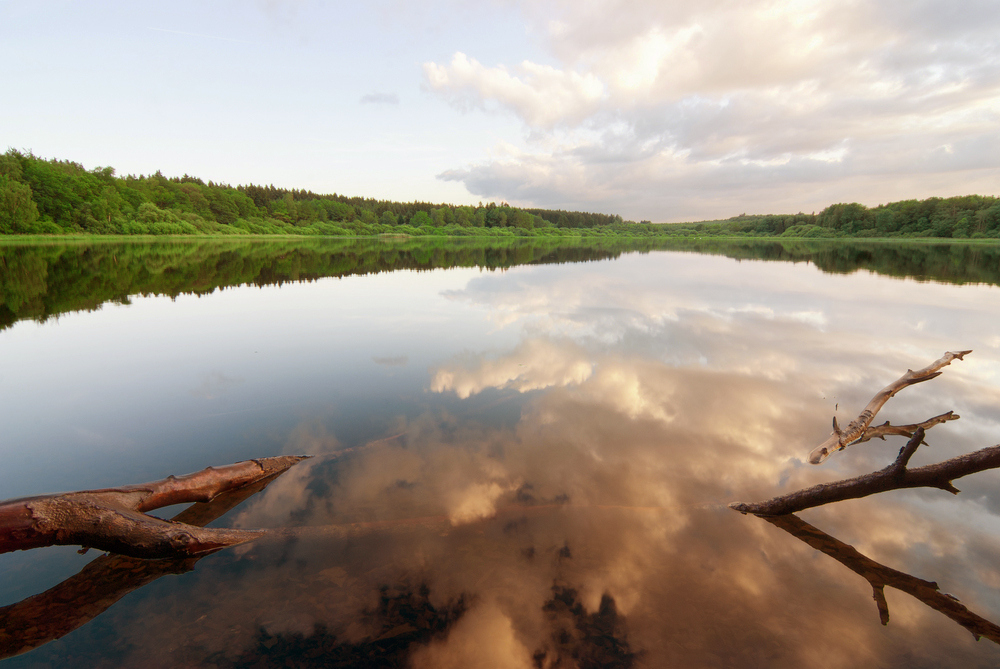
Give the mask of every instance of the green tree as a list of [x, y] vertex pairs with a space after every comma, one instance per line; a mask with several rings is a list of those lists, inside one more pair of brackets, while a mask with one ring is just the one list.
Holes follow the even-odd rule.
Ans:
[[32, 191], [29, 186], [5, 175], [0, 175], [0, 233], [22, 233], [30, 231], [30, 227], [40, 216], [36, 205], [32, 198]]
[[432, 220], [429, 214], [424, 211], [418, 211], [410, 218], [409, 224], [414, 227], [428, 226], [432, 225]]

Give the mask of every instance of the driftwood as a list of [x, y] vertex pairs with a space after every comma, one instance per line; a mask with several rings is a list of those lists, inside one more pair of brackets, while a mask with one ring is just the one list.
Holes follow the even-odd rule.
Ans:
[[[842, 450], [851, 445], [869, 440], [876, 437], [881, 438], [888, 434], [911, 436], [916, 427], [923, 426], [926, 430], [934, 424], [959, 418], [951, 412], [931, 419], [922, 424], [891, 427], [888, 422], [874, 428], [869, 427], [875, 416], [890, 398], [906, 387], [932, 379], [942, 374], [940, 370], [956, 359], [961, 360], [972, 350], [949, 352], [930, 365], [917, 371], [909, 370], [901, 377], [878, 392], [872, 399], [858, 417], [842, 430], [835, 416], [833, 420], [833, 431], [828, 439], [812, 450], [809, 457], [811, 464], [819, 464], [829, 457], [833, 452]], [[914, 427], [913, 431], [907, 430]]]
[[982, 636], [1000, 645], [1000, 627], [970, 611], [957, 599], [950, 595], [940, 592], [937, 583], [924, 580], [888, 567], [866, 557], [854, 548], [825, 533], [794, 515], [788, 514], [779, 516], [764, 516], [765, 520], [791, 534], [815, 549], [827, 554], [867, 580], [871, 586], [882, 625], [887, 625], [889, 620], [888, 606], [883, 589], [888, 586], [907, 593], [932, 608], [944, 614], [971, 632], [977, 640]]
[[887, 422], [874, 428], [870, 426], [875, 415], [889, 399], [903, 388], [939, 376], [941, 368], [972, 351], [948, 352], [928, 367], [915, 372], [910, 370], [899, 379], [877, 393], [859, 417], [842, 431], [834, 418], [834, 434], [811, 453], [810, 461], [817, 465], [832, 452], [872, 438], [890, 435], [903, 435], [911, 437], [892, 464], [881, 470], [850, 479], [818, 485], [765, 501], [755, 503], [733, 502], [729, 507], [744, 514], [754, 514], [834, 558], [866, 579], [871, 586], [882, 624], [888, 624], [889, 616], [883, 588], [889, 586], [904, 591], [967, 628], [977, 639], [985, 637], [1000, 645], [1000, 627], [971, 612], [954, 597], [939, 592], [936, 583], [920, 579], [877, 563], [797, 517], [794, 512], [843, 500], [859, 498], [891, 490], [922, 487], [936, 488], [955, 494], [959, 492], [952, 480], [974, 473], [1000, 467], [1000, 444], [932, 465], [913, 469], [906, 468], [910, 459], [924, 440], [926, 429], [960, 417], [950, 411], [914, 425], [892, 426]]
[[939, 463], [909, 470], [905, 465], [924, 438], [924, 428], [918, 427], [913, 437], [901, 451], [896, 460], [884, 469], [850, 479], [821, 484], [762, 502], [753, 503], [735, 502], [728, 506], [744, 514], [767, 516], [788, 514], [834, 502], [865, 497], [874, 494], [903, 488], [932, 487], [956, 494], [960, 491], [952, 484], [953, 480], [974, 473], [1000, 467], [1000, 445], [984, 449]]
[[282, 456], [241, 462], [217, 468], [211, 467], [189, 475], [117, 488], [65, 493], [17, 499], [0, 502], [0, 553], [57, 545], [77, 545], [139, 558], [156, 559], [194, 556], [259, 538], [265, 531], [202, 527], [184, 522], [161, 520], [144, 512], [179, 503], [209, 502], [222, 493], [246, 486], [286, 470], [306, 456]]
[[[192, 570], [197, 562], [209, 553], [203, 552], [191, 557], [151, 560], [121, 555], [103, 555], [87, 564], [79, 573], [44, 592], [0, 609], [0, 659], [24, 653], [68, 634], [102, 613], [125, 595], [167, 574], [180, 574]], [[218, 493], [209, 501], [196, 503], [174, 516], [171, 522], [190, 527], [202, 528], [261, 490], [302, 458], [298, 457], [277, 457], [251, 461], [259, 465], [259, 473], [249, 481]]]

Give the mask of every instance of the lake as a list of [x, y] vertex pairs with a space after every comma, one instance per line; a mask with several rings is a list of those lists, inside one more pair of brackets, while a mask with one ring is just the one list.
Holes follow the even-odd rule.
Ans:
[[[901, 391], [875, 419], [912, 424], [953, 409], [962, 418], [932, 428], [911, 466], [937, 462], [1000, 442], [1000, 251], [989, 245], [604, 241], [575, 244], [343, 240], [287, 241], [198, 241], [0, 245], [0, 498], [137, 483], [267, 455], [311, 455], [213, 525], [277, 529], [273, 536], [190, 561], [91, 563], [97, 555], [59, 547], [0, 555], [0, 645], [11, 651], [32, 624], [14, 617], [19, 602], [76, 577], [72, 612], [91, 611], [90, 623], [3, 663], [11, 667], [371, 667], [993, 667], [1000, 663], [1000, 648], [902, 591], [885, 588], [890, 621], [882, 626], [869, 582], [838, 561], [761, 519], [727, 507], [881, 469], [894, 459], [905, 438], [856, 444], [814, 467], [808, 452], [829, 435], [832, 416], [846, 426], [881, 387], [951, 351], [974, 350], [933, 380]], [[894, 491], [803, 511], [800, 517], [879, 563], [937, 584], [979, 616], [1000, 624], [1000, 472], [986, 471], [956, 481], [959, 496], [932, 489]], [[98, 566], [121, 600], [95, 594]]]

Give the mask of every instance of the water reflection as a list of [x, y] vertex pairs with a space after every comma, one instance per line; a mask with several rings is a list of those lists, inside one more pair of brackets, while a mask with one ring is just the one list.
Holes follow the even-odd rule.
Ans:
[[[198, 340], [208, 363], [188, 352], [171, 363], [187, 375], [179, 421], [231, 393], [285, 401], [293, 408], [235, 414], [211, 425], [225, 441], [265, 439], [274, 451], [315, 453], [233, 516], [236, 526], [284, 528], [274, 539], [210, 556], [183, 577], [155, 581], [65, 638], [12, 661], [19, 666], [317, 666], [337, 658], [346, 665], [439, 667], [702, 666], [996, 666], [999, 651], [915, 600], [887, 593], [894, 621], [886, 628], [877, 623], [867, 582], [775, 528], [725, 508], [734, 499], [755, 499], [878, 468], [891, 459], [899, 443], [864, 444], [815, 468], [805, 463], [810, 448], [829, 432], [830, 414], [855, 415], [876, 389], [948, 349], [971, 348], [976, 353], [931, 386], [909, 389], [886, 408], [884, 418], [904, 424], [953, 408], [963, 420], [935, 427], [927, 457], [939, 460], [995, 443], [1000, 424], [1000, 344], [994, 329], [1000, 294], [995, 287], [921, 284], [866, 275], [827, 275], [803, 264], [749, 263], [683, 253], [650, 253], [599, 263], [518, 267], [504, 273], [450, 272], [365, 277], [363, 283], [329, 282], [207, 297], [198, 308], [255, 315]], [[802, 514], [878, 561], [935, 580], [985, 618], [1000, 619], [1000, 521], [993, 473], [965, 481], [958, 499], [933, 491], [901, 492]], [[176, 320], [159, 326], [184, 336], [188, 302], [161, 304]], [[330, 311], [354, 335], [333, 341], [318, 313]], [[130, 314], [152, 314], [149, 301], [118, 313], [116, 332], [126, 331]], [[176, 440], [201, 456], [219, 446], [202, 437]], [[430, 295], [401, 324], [385, 325], [420, 294]], [[170, 449], [163, 441], [156, 451], [123, 450], [122, 456], [144, 461]], [[227, 351], [246, 346], [248, 362], [230, 362]], [[20, 343], [20, 323], [5, 342]], [[164, 377], [150, 374], [141, 380], [155, 386]], [[121, 413], [135, 409], [126, 394]]]
[[977, 640], [983, 637], [1000, 644], [1000, 627], [970, 611], [953, 596], [941, 593], [936, 583], [917, 578], [873, 561], [857, 552], [853, 547], [844, 543], [803, 521], [793, 514], [764, 517], [764, 519], [819, 551], [825, 553], [867, 580], [871, 584], [880, 619], [883, 625], [889, 624], [890, 616], [884, 592], [885, 586], [893, 587], [909, 594], [933, 609], [939, 611], [970, 631]]
[[[618, 401], [620, 385], [594, 380], [532, 397], [514, 431], [496, 430], [432, 411], [402, 425], [403, 435], [318, 459], [282, 480], [240, 515], [238, 524], [292, 526], [284, 539], [213, 558], [176, 590], [133, 604], [130, 618], [176, 621], [162, 629], [116, 620], [115, 629], [134, 645], [125, 663], [158, 665], [150, 649], [167, 654], [161, 666], [209, 658], [223, 666], [295, 656], [409, 659], [418, 667], [482, 666], [484, 658], [503, 658], [499, 666], [574, 666], [581, 658], [607, 652], [624, 666], [812, 665], [821, 661], [889, 665], [915, 652], [925, 666], [941, 666], [960, 652], [965, 667], [995, 662], [996, 652], [950, 631], [919, 610], [894, 603], [896, 621], [887, 631], [874, 624], [867, 589], [789, 545], [787, 538], [725, 509], [723, 503], [743, 491], [763, 492], [782, 478], [804, 481], [817, 470], [797, 467], [803, 455], [794, 422], [766, 408], [794, 401], [789, 387], [740, 375], [621, 360], [609, 373], [615, 378], [632, 378], [649, 404], [670, 408], [669, 414], [642, 410]], [[878, 537], [888, 518], [871, 518], [871, 508], [884, 506], [894, 524], [914, 520], [907, 549], [941, 550], [934, 539], [921, 535], [919, 513], [889, 502], [863, 510], [841, 509], [837, 514]], [[764, 432], [778, 438], [773, 449], [763, 448]], [[963, 600], [976, 599], [974, 590], [962, 592]]]
[[0, 243], [0, 328], [25, 318], [42, 320], [70, 311], [97, 309], [103, 302], [128, 303], [130, 295], [205, 294], [220, 288], [244, 285], [266, 286], [337, 276], [363, 275], [391, 271], [460, 267], [507, 268], [523, 264], [577, 262], [616, 257], [624, 251], [648, 249], [649, 243], [614, 241], [507, 240], [418, 239], [414, 240], [368, 239], [274, 240], [245, 238], [238, 240], [194, 240], [155, 242]]
[[574, 263], [621, 257], [622, 253], [676, 250], [719, 255], [740, 259], [812, 263], [824, 272], [847, 273], [864, 270], [884, 275], [962, 284], [973, 283], [1000, 285], [1000, 246], [989, 244], [906, 242], [844, 242], [789, 240], [636, 239], [596, 238], [570, 240], [545, 237], [509, 240], [427, 238], [399, 239], [223, 240], [21, 243], [0, 239], [0, 329], [23, 319], [43, 320], [66, 312], [95, 309], [107, 302], [127, 304], [131, 295], [156, 295], [205, 294], [221, 288], [245, 285], [266, 286], [337, 276], [363, 275], [388, 271], [465, 267], [504, 269], [526, 264]]
[[[79, 573], [44, 592], [0, 609], [0, 659], [24, 653], [68, 634], [102, 613], [127, 594], [167, 575], [183, 574], [193, 569], [198, 561], [210, 554], [206, 552], [196, 557], [149, 560], [119, 555], [105, 554], [92, 561]], [[211, 501], [195, 503], [174, 516], [172, 521], [196, 527], [204, 527], [265, 488], [291, 465], [283, 464], [281, 470], [247, 484], [220, 492]]]

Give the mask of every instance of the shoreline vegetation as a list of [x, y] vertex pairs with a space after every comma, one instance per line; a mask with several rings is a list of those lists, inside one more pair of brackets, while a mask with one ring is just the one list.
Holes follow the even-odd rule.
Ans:
[[424, 271], [457, 267], [476, 267], [486, 271], [501, 271], [521, 265], [593, 262], [614, 259], [626, 254], [673, 251], [723, 256], [738, 260], [812, 263], [822, 272], [846, 274], [861, 270], [892, 277], [946, 283], [1000, 285], [1000, 244], [956, 243], [939, 240], [874, 243], [866, 241], [807, 239], [629, 238], [452, 238], [435, 236], [403, 239], [322, 237], [243, 237], [226, 238], [196, 237], [144, 239], [113, 237], [72, 238], [52, 237], [36, 242], [12, 236], [0, 244], [0, 332], [22, 320], [41, 322], [67, 313], [96, 310], [108, 303], [127, 304], [136, 296], [202, 295], [240, 286], [266, 286], [403, 270]]
[[506, 203], [465, 206], [419, 202], [407, 203], [256, 185], [231, 186], [186, 175], [168, 178], [158, 172], [152, 175], [118, 177], [110, 166], [88, 170], [74, 161], [42, 158], [10, 148], [0, 159], [0, 236], [155, 236], [172, 235], [195, 236], [441, 237], [518, 238], [708, 238], [857, 239], [1000, 239], [1000, 197], [974, 195], [895, 202], [872, 208], [856, 203], [836, 203], [817, 213], [742, 215], [723, 220], [662, 224], [624, 220], [621, 215], [514, 207]]

